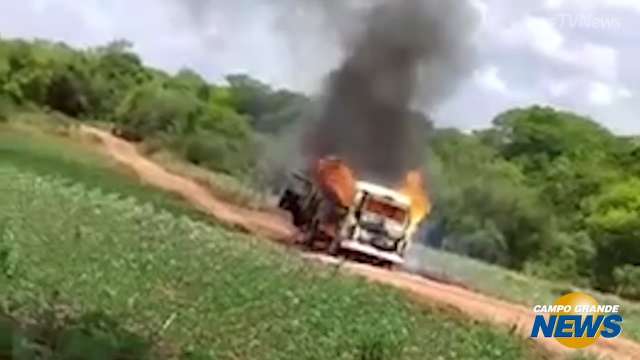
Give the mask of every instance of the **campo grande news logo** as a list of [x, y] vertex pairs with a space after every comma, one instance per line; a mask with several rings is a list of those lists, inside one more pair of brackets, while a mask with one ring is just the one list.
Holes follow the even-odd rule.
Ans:
[[534, 305], [533, 310], [536, 314], [531, 334], [532, 338], [542, 337], [547, 338], [554, 338], [564, 346], [575, 349], [582, 349], [594, 344], [599, 338], [612, 339], [618, 337], [622, 332], [623, 317], [620, 313], [620, 305], [600, 305], [592, 296], [579, 292], [573, 292], [558, 298], [553, 305]]

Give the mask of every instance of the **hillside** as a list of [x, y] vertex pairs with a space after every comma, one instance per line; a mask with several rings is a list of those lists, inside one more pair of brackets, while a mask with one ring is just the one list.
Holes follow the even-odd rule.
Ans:
[[87, 148], [29, 130], [1, 129], [0, 144], [2, 251], [0, 294], [3, 311], [1, 350], [5, 353], [22, 354], [120, 354], [121, 358], [167, 357], [232, 359], [239, 358], [284, 359], [314, 358], [319, 359], [405, 359], [442, 358], [507, 359], [540, 358], [542, 351], [502, 330], [467, 321], [437, 309], [415, 306], [396, 290], [367, 283], [351, 276], [338, 276], [329, 268], [313, 265], [267, 242], [243, 235], [201, 218], [164, 193], [155, 192], [118, 173], [107, 160]]
[[[638, 143], [633, 138], [617, 136], [589, 117], [547, 107], [533, 105], [525, 108], [506, 110], [493, 120], [490, 128], [468, 134], [456, 129], [439, 128], [420, 113], [412, 114], [419, 123], [429, 129], [425, 138], [416, 139], [419, 153], [425, 155], [424, 167], [429, 174], [429, 191], [436, 209], [428, 220], [440, 229], [439, 234], [422, 240], [436, 247], [540, 278], [555, 279], [633, 299], [640, 298], [640, 248], [634, 235], [640, 228], [638, 204], [640, 175]], [[57, 121], [91, 122], [98, 119], [116, 127], [130, 138], [142, 141], [149, 155], [167, 152], [191, 165], [212, 170], [254, 192], [269, 193], [298, 156], [297, 136], [312, 120], [315, 99], [284, 89], [277, 89], [243, 74], [229, 75], [223, 83], [212, 84], [188, 68], [173, 74], [146, 66], [125, 40], [89, 49], [75, 49], [61, 43], [0, 39], [0, 122], [26, 111], [48, 113]]]
[[[229, 75], [224, 83], [212, 84], [187, 68], [172, 74], [145, 66], [125, 40], [95, 48], [78, 50], [61, 43], [0, 39], [0, 269], [1, 349], [18, 348], [27, 353], [113, 351], [145, 352], [152, 356], [223, 358], [342, 358], [351, 359], [420, 358], [534, 358], [551, 356], [513, 333], [468, 321], [467, 317], [496, 323], [536, 302], [546, 302], [571, 289], [587, 289], [601, 300], [624, 304], [626, 338], [640, 339], [640, 254], [636, 235], [640, 228], [638, 146], [633, 137], [619, 137], [586, 116], [539, 106], [508, 110], [496, 117], [489, 128], [471, 133], [436, 127], [421, 113], [410, 114], [429, 130], [424, 138], [416, 139], [429, 177], [428, 192], [435, 207], [426, 225], [437, 229], [418, 240], [434, 249], [416, 261], [473, 291], [435, 283], [423, 288], [423, 281], [345, 264], [346, 274], [339, 276], [334, 269], [304, 260], [263, 238], [290, 239], [289, 224], [268, 211], [266, 200], [302, 150], [294, 147], [301, 129], [308, 127], [315, 99], [284, 89], [275, 89], [246, 75]], [[108, 144], [75, 137], [75, 128], [92, 129], [91, 125], [115, 129], [137, 145], [119, 140]], [[396, 289], [367, 283], [353, 273], [403, 289], [418, 305]], [[495, 312], [496, 297], [515, 307], [509, 311]], [[614, 352], [616, 347], [605, 344], [591, 349]], [[465, 305], [464, 297], [477, 302], [475, 307]], [[621, 348], [637, 346], [621, 340]], [[104, 146], [110, 157], [96, 150]]]
[[[369, 280], [398, 288], [419, 301], [456, 310], [466, 317], [511, 329], [512, 333], [528, 338], [532, 320], [529, 306], [540, 303], [547, 303], [570, 289], [570, 285], [559, 282], [553, 283], [510, 273], [506, 270], [428, 249], [424, 258], [410, 257], [418, 262], [417, 270], [431, 277], [436, 276], [437, 282], [401, 272], [392, 272], [362, 264], [338, 262], [334, 258], [305, 254], [306, 258], [337, 265], [349, 273], [357, 274]], [[244, 209], [217, 199], [217, 187], [209, 190], [187, 177], [169, 173], [159, 165], [146, 159], [130, 144], [98, 129], [82, 126], [79, 132], [89, 135], [104, 147], [104, 151], [118, 161], [120, 165], [134, 172], [142, 181], [179, 195], [188, 202], [226, 224], [243, 229], [290, 245], [293, 237], [287, 220], [277, 213]], [[640, 350], [640, 346], [625, 339], [614, 342], [602, 342], [589, 349], [589, 353], [613, 357], [617, 359], [631, 358]], [[625, 317], [625, 331], [630, 338], [637, 338], [639, 309], [638, 304], [627, 302], [609, 295], [586, 290], [606, 303], [623, 304]], [[547, 349], [561, 354], [567, 351], [552, 340], [539, 339], [539, 343]], [[459, 286], [447, 285], [448, 277], [441, 277], [437, 271], [453, 269], [453, 275], [459, 277]], [[530, 290], [526, 300], [520, 296], [522, 283]], [[495, 289], [496, 279], [500, 279], [499, 292]], [[475, 279], [465, 278], [464, 274], [475, 274]], [[491, 297], [503, 298], [509, 302], [501, 301]], [[465, 288], [476, 289], [476, 293]], [[484, 296], [480, 293], [488, 294], [492, 297]], [[439, 263], [446, 262], [447, 267]]]

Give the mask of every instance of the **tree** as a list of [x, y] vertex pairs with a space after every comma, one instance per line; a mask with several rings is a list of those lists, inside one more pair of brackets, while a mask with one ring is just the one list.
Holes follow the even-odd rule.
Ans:
[[271, 87], [247, 75], [235, 74], [226, 77], [226, 80], [229, 85], [229, 89], [233, 96], [234, 102], [234, 106], [240, 113], [251, 115], [254, 119], [268, 110], [268, 98], [272, 92]]
[[42, 104], [46, 97], [46, 91], [52, 76], [50, 62], [39, 49], [32, 46], [28, 43], [23, 41], [17, 41], [10, 43], [6, 61], [8, 69], [3, 86], [3, 92], [10, 96], [14, 102], [21, 105], [31, 103]]
[[594, 265], [594, 272], [597, 285], [606, 290], [613, 290], [615, 277], [614, 272], [617, 267], [625, 264], [635, 266], [640, 266], [640, 179], [635, 178], [617, 183], [610, 186], [601, 194], [593, 199], [589, 205], [590, 214], [586, 221], [597, 248], [597, 253]]
[[268, 112], [258, 117], [254, 126], [257, 131], [266, 133], [275, 134], [299, 121], [303, 120], [310, 103], [308, 99], [303, 95], [284, 90], [280, 90], [272, 95], [269, 99]]
[[627, 264], [615, 268], [613, 274], [614, 281], [617, 287], [616, 292], [619, 295], [625, 296], [636, 299], [640, 299], [640, 266], [636, 266]]
[[133, 91], [152, 82], [161, 82], [162, 73], [144, 67], [139, 57], [131, 51], [131, 44], [126, 41], [114, 41], [105, 46], [89, 51], [87, 56], [90, 60], [89, 73], [92, 80], [92, 90], [98, 100], [92, 113], [96, 116], [102, 118], [109, 117], [109, 120], [113, 120], [114, 110], [122, 105], [123, 101], [130, 96]]
[[90, 113], [98, 100], [93, 92], [91, 81], [86, 68], [75, 64], [69, 64], [67, 65], [59, 65], [54, 72], [50, 82], [46, 91], [46, 98], [44, 103], [51, 108], [59, 111], [71, 117], [78, 117]]
[[449, 240], [445, 241], [446, 247], [454, 251], [465, 253], [478, 258], [516, 268], [521, 267], [527, 259], [535, 257], [544, 247], [552, 227], [548, 213], [540, 201], [536, 191], [526, 186], [524, 176], [518, 167], [500, 158], [495, 150], [485, 145], [475, 136], [463, 134], [455, 130], [438, 130], [432, 137], [432, 147], [434, 155], [430, 168], [438, 170], [432, 175], [435, 189], [431, 193], [435, 195], [436, 206], [440, 210]]
[[211, 88], [203, 78], [193, 70], [183, 68], [172, 78], [168, 82], [168, 87], [173, 88], [178, 88], [191, 93], [201, 100], [208, 101], [211, 96]]
[[286, 90], [279, 90], [275, 91], [269, 86], [246, 75], [231, 75], [226, 78], [229, 85], [229, 93], [232, 106], [241, 114], [249, 116], [252, 127], [258, 131], [268, 133], [274, 134], [291, 125], [302, 118], [310, 103], [309, 99], [303, 95]]
[[496, 117], [493, 122], [495, 129], [492, 137], [495, 145], [499, 148], [502, 155], [509, 160], [514, 159], [522, 164], [526, 172], [535, 172], [543, 168], [546, 163], [561, 156], [580, 157], [588, 157], [596, 160], [607, 156], [608, 151], [615, 140], [612, 134], [592, 120], [572, 113], [559, 111], [548, 107], [533, 106], [527, 109], [517, 109], [506, 112]]
[[164, 89], [159, 83], [151, 83], [139, 87], [131, 92], [118, 108], [115, 113], [118, 122], [137, 134], [141, 137], [147, 137], [156, 135], [161, 132], [176, 135], [182, 134], [192, 131], [196, 127], [203, 110], [202, 105], [194, 98], [180, 91]]
[[599, 192], [605, 185], [617, 180], [623, 175], [618, 163], [616, 154], [620, 152], [620, 141], [608, 131], [590, 119], [572, 113], [559, 111], [546, 107], [535, 106], [527, 109], [515, 109], [499, 115], [494, 121], [494, 128], [479, 134], [483, 142], [498, 150], [503, 158], [519, 166], [523, 171], [529, 185], [540, 189], [540, 193], [562, 219], [562, 227], [568, 231], [583, 229], [585, 214], [583, 207], [587, 198]]

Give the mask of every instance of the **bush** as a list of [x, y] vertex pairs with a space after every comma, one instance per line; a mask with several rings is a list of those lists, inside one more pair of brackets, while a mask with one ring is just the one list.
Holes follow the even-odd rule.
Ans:
[[0, 274], [9, 278], [13, 277], [17, 271], [18, 255], [15, 233], [10, 225], [9, 220], [0, 218]]
[[131, 93], [116, 110], [116, 117], [122, 127], [142, 138], [148, 137], [160, 133], [183, 134], [195, 121], [201, 106], [196, 99], [191, 98], [186, 94], [171, 90], [164, 89], [158, 84], [153, 83], [138, 88]]
[[432, 171], [432, 192], [447, 234], [451, 235], [446, 245], [450, 250], [487, 261], [519, 269], [529, 260], [537, 256], [544, 247], [549, 238], [553, 225], [547, 210], [539, 199], [539, 194], [536, 190], [526, 186], [524, 176], [519, 168], [506, 160], [499, 158], [495, 150], [483, 144], [477, 138], [452, 130], [440, 130], [433, 135], [432, 144], [434, 155], [427, 167]]
[[13, 105], [9, 99], [4, 97], [0, 94], [0, 123], [8, 121], [11, 113], [13, 112]]
[[[251, 148], [241, 148], [242, 144], [213, 133], [204, 132], [198, 134], [189, 136], [183, 139], [178, 140], [181, 154], [191, 163], [230, 175], [237, 175], [246, 174], [253, 166], [253, 152]], [[246, 144], [247, 147], [251, 147], [251, 144]]]
[[201, 135], [199, 136], [193, 136], [186, 140], [184, 147], [184, 154], [187, 160], [196, 165], [205, 165], [209, 167], [217, 168], [222, 171], [228, 170], [228, 164], [225, 163], [225, 155], [228, 151], [227, 145], [225, 140], [221, 138], [207, 138]]
[[616, 293], [619, 295], [635, 299], [640, 299], [640, 266], [628, 265], [624, 265], [614, 269], [613, 274], [615, 284], [617, 288]]
[[638, 265], [640, 260], [640, 248], [637, 241], [640, 230], [640, 179], [632, 179], [627, 181], [613, 184], [600, 195], [594, 198], [588, 206], [591, 215], [587, 219], [587, 223], [590, 228], [593, 239], [597, 239], [596, 245], [597, 253], [594, 259], [594, 273], [596, 277], [596, 285], [605, 290], [615, 290], [614, 283], [614, 270], [619, 267], [628, 264]]
[[52, 77], [48, 87], [45, 101], [46, 105], [69, 116], [78, 117], [86, 114], [91, 111], [91, 105], [90, 100], [94, 98], [91, 87], [90, 80], [87, 74], [78, 69], [77, 67], [70, 65], [57, 70]]
[[580, 232], [573, 234], [560, 232], [553, 235], [552, 240], [548, 247], [542, 251], [539, 257], [527, 263], [525, 267], [525, 272], [529, 274], [542, 278], [546, 278], [571, 280], [584, 286], [588, 286], [586, 279], [592, 278], [592, 265], [596, 250], [592, 240], [586, 232]]

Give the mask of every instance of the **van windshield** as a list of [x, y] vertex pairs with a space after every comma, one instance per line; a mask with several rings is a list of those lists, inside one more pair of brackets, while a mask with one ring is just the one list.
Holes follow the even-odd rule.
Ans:
[[371, 197], [367, 197], [363, 209], [368, 212], [374, 213], [401, 223], [404, 223], [408, 212], [404, 209], [388, 202], [377, 199]]

